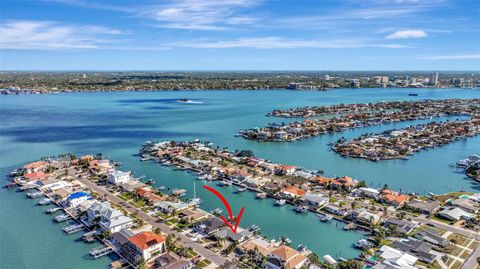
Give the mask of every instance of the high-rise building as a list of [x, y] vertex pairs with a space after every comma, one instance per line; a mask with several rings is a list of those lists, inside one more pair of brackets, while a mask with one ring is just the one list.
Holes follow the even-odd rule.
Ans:
[[429, 83], [430, 85], [434, 85], [434, 86], [438, 85], [438, 72], [433, 72], [431, 73], [430, 74], [429, 79]]

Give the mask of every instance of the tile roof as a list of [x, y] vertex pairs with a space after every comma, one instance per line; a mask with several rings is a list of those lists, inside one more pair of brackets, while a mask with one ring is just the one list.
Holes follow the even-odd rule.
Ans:
[[130, 242], [140, 249], [143, 250], [147, 249], [152, 246], [163, 242], [166, 240], [164, 236], [160, 235], [150, 232], [141, 232], [127, 239], [130, 241]]
[[295, 256], [299, 254], [299, 252], [295, 250], [294, 249], [284, 245], [282, 245], [271, 252], [271, 254], [272, 254], [280, 258], [285, 261], [289, 261], [291, 259]]

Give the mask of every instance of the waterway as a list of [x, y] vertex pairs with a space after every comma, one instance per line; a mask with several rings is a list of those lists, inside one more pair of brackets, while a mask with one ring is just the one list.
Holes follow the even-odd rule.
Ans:
[[[288, 120], [264, 116], [273, 109], [303, 106], [398, 100], [457, 98], [479, 98], [480, 92], [473, 90], [449, 89], [343, 89], [324, 92], [266, 91], [221, 91], [86, 93], [35, 95], [0, 96], [0, 173], [4, 175], [14, 168], [42, 157], [68, 152], [82, 154], [102, 152], [106, 156], [123, 163], [122, 170], [131, 170], [137, 175], [157, 179], [157, 185], [164, 185], [170, 188], [186, 188], [190, 197], [195, 181], [198, 196], [204, 200], [202, 207], [207, 210], [221, 206], [220, 202], [201, 188], [204, 182], [195, 180], [193, 175], [147, 162], [140, 162], [136, 154], [146, 140], [189, 140], [199, 138], [230, 149], [252, 149], [256, 155], [280, 163], [298, 165], [309, 169], [322, 170], [329, 176], [348, 175], [365, 181], [375, 187], [386, 184], [391, 188], [420, 193], [441, 193], [458, 190], [479, 191], [480, 185], [447, 165], [480, 151], [480, 137], [459, 141], [449, 145], [417, 153], [408, 160], [395, 160], [375, 162], [359, 159], [346, 159], [329, 150], [328, 143], [341, 137], [352, 138], [364, 133], [379, 132], [425, 121], [406, 122], [357, 129], [335, 134], [330, 134], [292, 143], [260, 143], [233, 136], [239, 129], [263, 126], [270, 122], [280, 122]], [[44, 210], [22, 194], [2, 189], [0, 193], [0, 268], [105, 268], [111, 260], [107, 257], [92, 261], [88, 256], [88, 251], [95, 246], [76, 241], [80, 234], [66, 236], [60, 226], [51, 222], [51, 216], [44, 214]], [[322, 224], [311, 214], [297, 215], [288, 207], [272, 207], [273, 200], [256, 200], [252, 193], [233, 194], [233, 187], [216, 187], [229, 199], [235, 212], [245, 205], [245, 211], [241, 225], [258, 224], [269, 238], [289, 237], [295, 246], [301, 243], [321, 255], [329, 254], [335, 257], [352, 257], [359, 253], [350, 246], [355, 241], [363, 236], [358, 232], [343, 232], [341, 223]], [[191, 99], [199, 103], [178, 103], [179, 98]], [[412, 92], [419, 93], [418, 97], [407, 96]]]

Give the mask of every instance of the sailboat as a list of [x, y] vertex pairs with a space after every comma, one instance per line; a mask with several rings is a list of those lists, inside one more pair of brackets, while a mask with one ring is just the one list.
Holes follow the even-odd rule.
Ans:
[[197, 198], [196, 191], [196, 186], [195, 182], [193, 182], [194, 190], [194, 197], [190, 202], [191, 205], [197, 205], [201, 204], [202, 200], [199, 198]]

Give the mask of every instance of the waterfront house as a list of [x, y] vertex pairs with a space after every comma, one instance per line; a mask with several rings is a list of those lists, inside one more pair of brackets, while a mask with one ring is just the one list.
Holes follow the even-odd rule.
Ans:
[[267, 264], [266, 269], [297, 269], [308, 263], [308, 258], [303, 254], [294, 249], [284, 245], [282, 245], [271, 252], [267, 257]]
[[235, 234], [230, 228], [226, 227], [223, 227], [212, 234], [216, 239], [220, 239], [224, 238], [230, 240], [230, 241], [239, 243], [243, 242], [248, 239], [253, 235], [253, 233], [247, 230], [240, 227], [237, 228], [237, 232]]
[[273, 242], [269, 241], [264, 238], [260, 237], [256, 237], [241, 244], [238, 248], [241, 253], [244, 254], [249, 253], [247, 252], [256, 250], [262, 254], [263, 256], [267, 256], [269, 254], [277, 247]]
[[199, 233], [205, 236], [209, 236], [213, 234], [213, 233], [217, 231], [224, 226], [224, 225], [223, 221], [218, 218], [214, 217], [212, 217], [209, 219], [193, 223], [192, 227], [194, 231]]
[[92, 199], [91, 195], [83, 191], [79, 191], [71, 194], [66, 198], [67, 202], [70, 207], [74, 207], [78, 206], [81, 202]]
[[288, 135], [288, 133], [284, 131], [276, 131], [278, 132], [274, 132], [274, 134], [273, 134], [275, 139], [279, 140], [283, 140], [287, 139]]
[[361, 209], [356, 209], [350, 212], [350, 217], [360, 224], [368, 226], [373, 225], [379, 223], [383, 214], [382, 212], [371, 212], [363, 208], [359, 208]]
[[121, 188], [125, 191], [129, 192], [133, 192], [137, 189], [145, 187], [149, 187], [146, 184], [134, 179], [131, 180], [126, 182], [122, 184], [121, 183]]
[[318, 208], [320, 208], [327, 204], [329, 202], [329, 198], [322, 195], [323, 194], [317, 193], [312, 193], [308, 192], [300, 199], [309, 205]]
[[281, 188], [281, 186], [278, 182], [274, 181], [271, 181], [262, 186], [262, 187], [266, 192], [270, 193], [274, 193], [278, 192]]
[[129, 238], [135, 235], [132, 231], [128, 229], [125, 229], [118, 232], [111, 234], [111, 236], [109, 240], [112, 244], [119, 249], [125, 244], [129, 242], [128, 238]]
[[285, 176], [292, 175], [295, 171], [297, 167], [296, 166], [288, 165], [280, 165], [276, 167], [275, 174], [282, 176]]
[[48, 166], [48, 162], [42, 161], [37, 161], [35, 162], [34, 162], [24, 165], [24, 167], [23, 167], [26, 171], [26, 173], [32, 173], [36, 172], [41, 171]]
[[365, 187], [361, 187], [356, 189], [352, 192], [353, 197], [354, 196], [358, 196], [365, 197], [369, 198], [378, 199], [378, 198], [380, 194], [379, 190], [373, 188]]
[[307, 192], [294, 186], [289, 186], [289, 187], [282, 189], [280, 193], [281, 196], [288, 199], [293, 199], [298, 197], [302, 197]]
[[46, 178], [50, 175], [40, 171], [38, 172], [33, 172], [24, 174], [23, 177], [27, 180], [31, 182], [34, 181], [42, 181], [46, 179]]
[[112, 170], [113, 169], [113, 165], [111, 164], [109, 160], [96, 160], [96, 159], [89, 162], [89, 169], [93, 172], [100, 175], [104, 175], [108, 173], [108, 171]]
[[44, 190], [49, 192], [53, 192], [60, 189], [63, 189], [72, 187], [72, 185], [70, 182], [64, 181], [63, 180], [57, 181], [55, 180], [54, 182], [47, 184], [45, 184], [39, 189]]
[[343, 189], [349, 191], [353, 189], [356, 185], [358, 182], [352, 178], [347, 176], [342, 176], [344, 177], [336, 178], [331, 184], [331, 186], [334, 188], [339, 189]]
[[384, 226], [387, 228], [393, 229], [391, 228], [394, 227], [395, 231], [403, 235], [406, 235], [412, 232], [416, 227], [417, 229], [418, 225], [410, 221], [393, 218], [389, 218], [385, 221]]
[[448, 207], [438, 212], [438, 215], [444, 218], [449, 220], [456, 221], [462, 219], [468, 220], [470, 219], [474, 219], [476, 215], [467, 212], [462, 209], [458, 207]]
[[418, 258], [407, 253], [391, 247], [384, 245], [380, 249], [377, 253], [381, 258], [381, 262], [374, 266], [372, 269], [384, 269], [388, 268], [403, 269], [415, 269], [415, 263], [417, 262]]
[[328, 212], [339, 216], [343, 216], [347, 215], [348, 211], [347, 209], [340, 207], [340, 205], [333, 203], [329, 203], [322, 208], [322, 209]]
[[107, 175], [108, 182], [112, 184], [118, 185], [124, 183], [125, 183], [132, 179], [131, 172], [125, 172], [117, 170], [110, 170]]
[[439, 208], [440, 210], [441, 205], [438, 201], [434, 201], [434, 200], [430, 201], [426, 201], [418, 199], [413, 199], [406, 204], [406, 207], [411, 210], [424, 214], [431, 215], [438, 211]]
[[69, 196], [71, 194], [70, 189], [57, 189], [52, 192], [53, 196], [53, 198], [62, 200]]
[[459, 208], [467, 212], [472, 214], [476, 214], [478, 212], [479, 208], [479, 207], [478, 203], [470, 199], [459, 198], [457, 199], [456, 199], [450, 203], [451, 205]]
[[103, 202], [95, 201], [86, 211], [86, 218], [85, 222], [89, 223], [91, 225], [98, 224], [103, 231], [108, 231], [112, 233], [118, 232], [124, 229], [127, 229], [133, 226], [133, 220], [125, 215], [119, 210], [112, 208], [108, 202]]
[[130, 217], [124, 216], [122, 212], [116, 209], [112, 209], [110, 208], [102, 213], [99, 223], [100, 228], [104, 231], [108, 231], [111, 233], [118, 232], [124, 229], [127, 229], [132, 227], [134, 223], [132, 219]]
[[183, 210], [187, 209], [189, 206], [188, 204], [180, 201], [175, 202], [167, 201], [161, 201], [157, 203], [156, 203], [155, 207], [160, 211], [166, 214], [170, 214], [173, 212], [179, 213], [180, 212]]
[[431, 263], [435, 260], [437, 256], [431, 253], [430, 252], [433, 246], [430, 243], [415, 239], [402, 239], [393, 243], [392, 247], [410, 254], [416, 257], [421, 261], [427, 263]]
[[404, 205], [410, 198], [410, 196], [408, 195], [398, 193], [391, 190], [386, 189], [381, 191], [379, 199], [381, 202], [389, 204], [396, 207], [400, 207]]
[[126, 258], [129, 262], [136, 266], [138, 266], [143, 261], [147, 262], [154, 258], [154, 254], [158, 254], [165, 253], [166, 250], [165, 245], [166, 238], [162, 235], [159, 235], [151, 232], [146, 231], [137, 234], [127, 239], [129, 242], [125, 244], [121, 247], [121, 252], [122, 256]]
[[309, 179], [309, 180], [322, 186], [328, 186], [335, 180], [332, 178], [330, 178], [322, 176], [316, 176]]
[[206, 212], [200, 209], [186, 209], [179, 213], [180, 218], [186, 221], [193, 222], [197, 222], [207, 217], [208, 215]]

